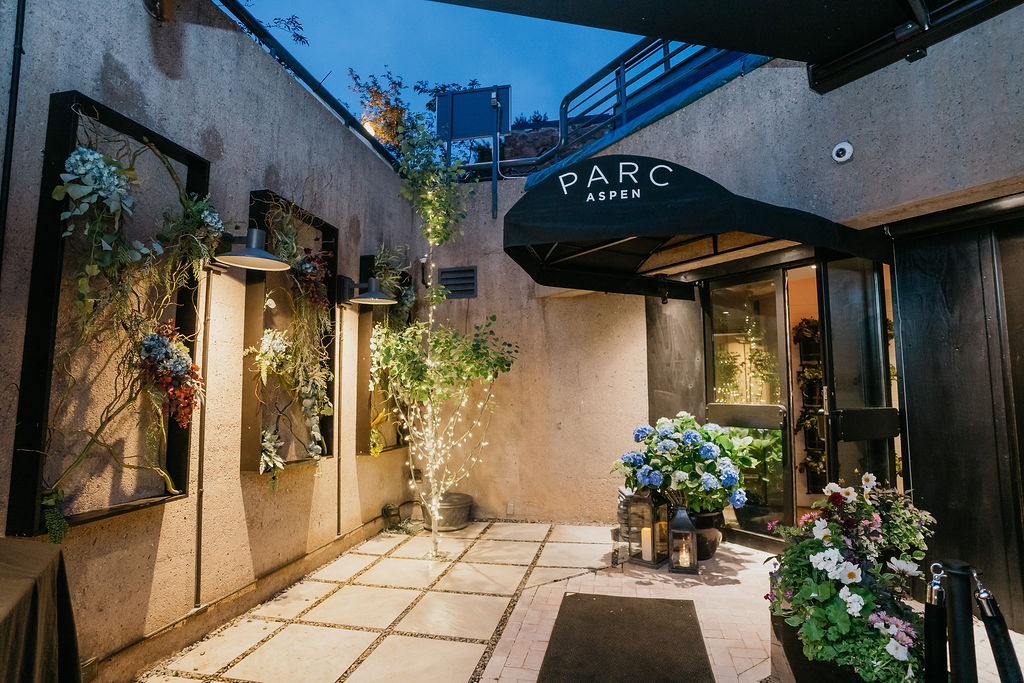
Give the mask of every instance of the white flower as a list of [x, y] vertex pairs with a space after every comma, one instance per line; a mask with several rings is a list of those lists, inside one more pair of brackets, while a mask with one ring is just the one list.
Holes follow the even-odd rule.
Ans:
[[877, 481], [876, 477], [871, 473], [865, 473], [861, 479], [862, 485], [865, 492], [871, 491], [876, 485]]
[[864, 600], [862, 596], [851, 592], [848, 586], [843, 586], [839, 593], [840, 598], [846, 602], [847, 606], [847, 612], [852, 616], [859, 616], [864, 604]]
[[819, 518], [814, 523], [813, 534], [816, 539], [822, 540], [826, 546], [831, 546], [831, 534], [826, 521]]
[[841, 556], [838, 550], [834, 548], [830, 548], [820, 553], [810, 555], [809, 560], [814, 568], [830, 572], [833, 571], [841, 560]]
[[895, 572], [910, 577], [920, 576], [921, 572], [918, 565], [912, 562], [904, 561], [894, 557], [892, 557], [886, 564]]
[[839, 493], [843, 496], [844, 502], [849, 503], [855, 502], [857, 498], [857, 495], [853, 487], [847, 487], [840, 490]]
[[676, 416], [678, 418], [689, 419], [693, 417], [694, 416], [686, 411], [679, 411]]
[[823, 489], [823, 493], [827, 496], [831, 494], [831, 493], [840, 492], [841, 489], [837, 483], [831, 482]]
[[835, 572], [829, 572], [829, 578], [837, 578], [844, 584], [859, 583], [862, 577], [860, 567], [849, 562], [845, 562], [837, 566]]
[[897, 660], [902, 661], [907, 661], [909, 656], [907, 647], [903, 646], [894, 639], [891, 639], [886, 646], [886, 651]]

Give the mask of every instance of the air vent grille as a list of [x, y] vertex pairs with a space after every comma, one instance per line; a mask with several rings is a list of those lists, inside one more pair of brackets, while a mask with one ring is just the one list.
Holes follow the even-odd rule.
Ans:
[[444, 268], [439, 270], [439, 284], [447, 288], [447, 299], [473, 298], [477, 297], [477, 266], [468, 266], [470, 267]]

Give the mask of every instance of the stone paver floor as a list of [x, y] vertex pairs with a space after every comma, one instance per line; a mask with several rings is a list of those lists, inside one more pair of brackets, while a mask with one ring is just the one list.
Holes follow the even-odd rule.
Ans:
[[[477, 522], [458, 532], [443, 535], [440, 550], [448, 555], [439, 561], [425, 558], [431, 546], [426, 531], [414, 536], [380, 533], [142, 676], [147, 683], [184, 683], [188, 681], [255, 681], [291, 683], [405, 681], [449, 683], [468, 681], [535, 681], [563, 595], [571, 592], [694, 600], [717, 683], [759, 681], [769, 674], [769, 620], [763, 597], [767, 580], [766, 553], [724, 543], [713, 560], [702, 563], [699, 577], [613, 563], [616, 551], [610, 527], [525, 523]], [[671, 634], [652, 634], [657, 642], [670, 642]]]

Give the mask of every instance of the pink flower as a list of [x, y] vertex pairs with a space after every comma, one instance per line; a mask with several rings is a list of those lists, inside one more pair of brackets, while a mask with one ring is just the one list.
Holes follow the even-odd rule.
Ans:
[[791, 589], [786, 591], [785, 596], [787, 600], [791, 599], [793, 594], [793, 590]]
[[798, 526], [802, 527], [806, 524], [818, 518], [818, 513], [816, 512], [805, 513], [798, 521]]
[[767, 531], [770, 532], [779, 524], [779, 520], [775, 520], [770, 522], [767, 524]]

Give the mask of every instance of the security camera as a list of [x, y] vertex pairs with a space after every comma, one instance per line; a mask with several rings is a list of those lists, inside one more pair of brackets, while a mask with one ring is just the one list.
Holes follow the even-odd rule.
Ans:
[[853, 153], [853, 145], [848, 141], [844, 141], [835, 145], [831, 154], [833, 160], [837, 163], [844, 163], [852, 159]]

